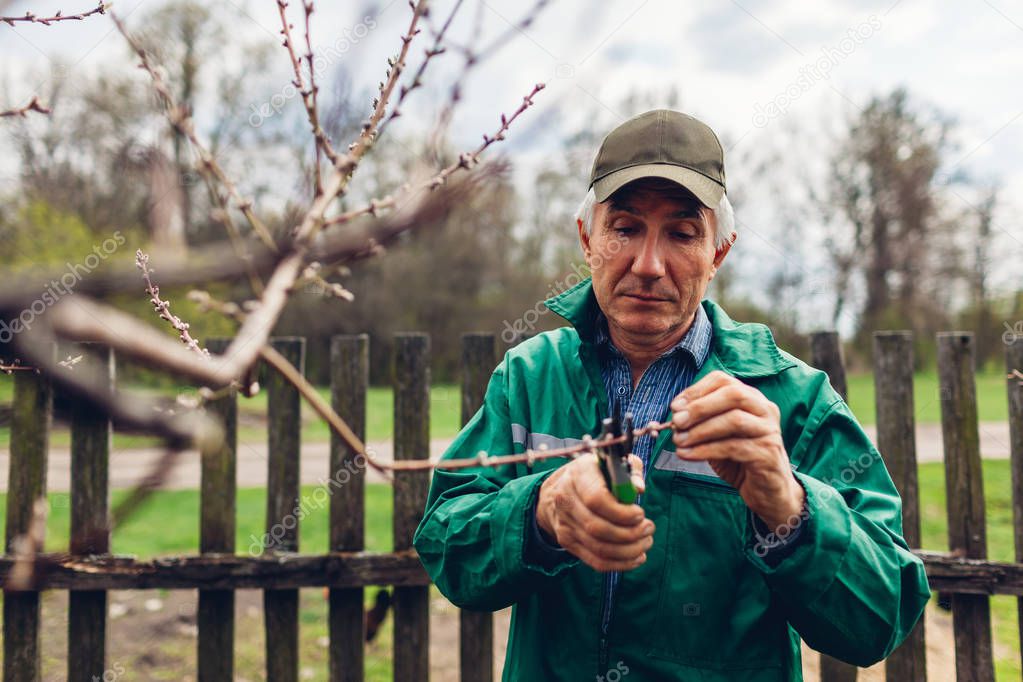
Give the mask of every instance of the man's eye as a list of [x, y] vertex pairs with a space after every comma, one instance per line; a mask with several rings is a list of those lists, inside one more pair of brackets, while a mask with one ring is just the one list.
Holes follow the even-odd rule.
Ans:
[[626, 224], [616, 224], [612, 226], [612, 230], [620, 234], [629, 234], [634, 233], [636, 229], [634, 226]]
[[674, 238], [685, 241], [691, 240], [695, 238], [695, 235], [686, 232], [680, 231], [676, 231], [672, 233]]

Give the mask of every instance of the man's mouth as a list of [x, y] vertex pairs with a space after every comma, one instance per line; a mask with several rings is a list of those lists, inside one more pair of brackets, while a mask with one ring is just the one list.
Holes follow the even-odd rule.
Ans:
[[669, 302], [671, 299], [663, 297], [639, 293], [629, 293], [623, 295], [627, 297], [645, 302]]

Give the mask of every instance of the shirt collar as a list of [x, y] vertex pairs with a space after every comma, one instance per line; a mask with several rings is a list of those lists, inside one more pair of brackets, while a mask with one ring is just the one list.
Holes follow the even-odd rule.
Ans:
[[[707, 315], [701, 304], [696, 311], [693, 322], [681, 339], [671, 348], [661, 354], [658, 359], [685, 352], [692, 360], [697, 371], [702, 366], [710, 351], [713, 333], [713, 328]], [[597, 311], [595, 342], [598, 347], [622, 355], [611, 341], [607, 325], [607, 319], [601, 310]]]

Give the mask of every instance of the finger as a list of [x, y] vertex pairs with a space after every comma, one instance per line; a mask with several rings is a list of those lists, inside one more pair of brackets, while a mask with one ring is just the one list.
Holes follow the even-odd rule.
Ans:
[[630, 454], [628, 459], [630, 470], [630, 479], [637, 492], [641, 494], [645, 491], [645, 484], [642, 460], [636, 454]]
[[737, 382], [722, 386], [700, 398], [685, 403], [682, 410], [674, 412], [672, 419], [672, 427], [676, 430], [685, 430], [706, 419], [734, 409], [741, 409], [761, 417], [767, 417], [773, 414], [772, 404], [759, 390]]
[[645, 516], [642, 508], [634, 504], [627, 505], [618, 501], [611, 493], [598, 466], [592, 470], [588, 467], [580, 469], [571, 481], [573, 491], [582, 505], [591, 512], [611, 523], [618, 526], [633, 526], [641, 522]]
[[569, 529], [578, 536], [592, 538], [601, 542], [625, 545], [635, 542], [653, 534], [654, 528], [653, 522], [648, 519], [643, 519], [639, 524], [624, 526], [614, 524], [587, 509], [584, 505], [577, 505], [565, 514], [564, 522]]
[[738, 438], [730, 438], [710, 442], [692, 447], [681, 447], [676, 449], [677, 455], [683, 460], [730, 460], [738, 462], [748, 462], [760, 458], [766, 450], [767, 446], [758, 439]]
[[691, 447], [707, 442], [732, 438], [755, 438], [779, 432], [778, 425], [765, 418], [740, 409], [732, 409], [697, 422], [688, 429], [676, 431], [671, 438], [677, 447]]
[[597, 541], [591, 538], [587, 541], [580, 541], [585, 547], [597, 557], [606, 561], [632, 561], [645, 553], [653, 545], [653, 538], [649, 536], [627, 544], [605, 543]]
[[569, 546], [562, 545], [565, 549], [588, 565], [600, 572], [623, 571], [631, 570], [645, 563], [646, 559], [646, 554], [644, 553], [633, 559], [628, 561], [612, 560], [607, 560], [600, 557], [595, 554], [586, 546], [578, 542], [574, 542]]
[[691, 385], [677, 395], [672, 401], [671, 406], [673, 410], [677, 411], [683, 409], [686, 403], [701, 397], [721, 387], [739, 381], [723, 371], [715, 370]]

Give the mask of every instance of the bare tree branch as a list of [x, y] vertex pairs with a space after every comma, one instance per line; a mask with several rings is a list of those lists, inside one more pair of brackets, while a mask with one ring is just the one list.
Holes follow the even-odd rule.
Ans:
[[339, 157], [320, 123], [317, 105], [318, 88], [315, 83], [314, 57], [311, 42], [310, 19], [313, 9], [313, 3], [308, 0], [303, 0], [305, 19], [306, 58], [309, 74], [309, 86], [305, 84], [302, 68], [301, 58], [297, 54], [291, 33], [292, 26], [288, 20], [286, 12], [289, 3], [284, 0], [277, 1], [282, 26], [283, 44], [289, 55], [295, 77], [293, 84], [300, 94], [308, 117], [314, 139], [316, 155], [314, 171], [314, 186], [317, 197], [323, 191], [320, 167], [320, 153], [325, 154], [335, 168], [339, 162]]
[[275, 243], [269, 231], [260, 219], [255, 215], [251, 201], [242, 197], [236, 187], [213, 156], [198, 139], [190, 113], [178, 103], [160, 74], [155, 70], [144, 47], [128, 31], [122, 20], [111, 11], [110, 15], [117, 28], [140, 58], [142, 68], [149, 74], [154, 88], [165, 108], [167, 117], [172, 126], [187, 139], [198, 157], [197, 169], [209, 186], [211, 192], [217, 192], [218, 184], [223, 185], [258, 237], [271, 249], [276, 249]]
[[96, 8], [76, 14], [64, 15], [59, 9], [54, 16], [46, 17], [40, 17], [27, 10], [24, 16], [0, 16], [0, 22], [13, 26], [17, 23], [34, 23], [48, 26], [54, 23], [65, 21], [80, 21], [90, 16], [98, 14], [105, 14], [107, 10], [113, 3], [100, 1]]
[[[62, 366], [46, 352], [58, 342], [58, 337], [48, 322], [57, 321], [51, 315], [59, 307], [68, 312], [79, 305], [83, 306], [81, 314], [100, 314], [101, 307], [86, 300], [71, 303], [61, 300], [47, 316], [37, 319], [31, 330], [14, 336], [15, 348], [19, 356], [49, 376], [75, 399], [90, 401], [112, 418], [116, 428], [134, 432], [153, 434], [163, 439], [172, 449], [181, 449], [200, 442], [219, 442], [223, 437], [220, 425], [201, 414], [170, 412], [162, 402], [136, 395], [122, 395], [110, 388], [109, 377], [101, 375], [90, 363], [75, 367], [74, 372]], [[139, 323], [132, 317], [115, 309], [102, 309], [103, 318], [90, 318], [90, 324], [101, 326], [108, 322], [116, 324], [120, 316], [132, 322], [131, 328], [150, 332], [162, 343], [171, 340], [146, 325]], [[70, 335], [65, 337], [83, 341], [96, 340], [102, 344], [110, 335], [86, 334], [79, 336]], [[175, 349], [187, 355], [192, 366], [197, 357], [172, 341]], [[163, 370], [167, 365], [155, 365]]]
[[32, 111], [43, 114], [50, 114], [51, 110], [42, 105], [37, 95], [33, 96], [29, 103], [23, 107], [0, 111], [0, 118], [9, 117], [26, 117], [28, 112]]

